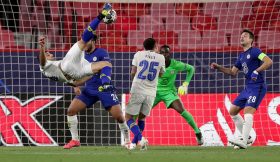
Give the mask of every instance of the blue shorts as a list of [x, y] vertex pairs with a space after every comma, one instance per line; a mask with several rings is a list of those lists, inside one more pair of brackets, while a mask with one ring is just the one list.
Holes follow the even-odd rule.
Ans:
[[115, 92], [100, 92], [96, 90], [93, 90], [83, 89], [81, 94], [75, 97], [75, 98], [80, 100], [86, 104], [88, 108], [89, 107], [90, 107], [98, 101], [100, 100], [103, 106], [106, 110], [109, 110], [112, 106], [120, 104], [117, 96]]
[[257, 109], [265, 95], [267, 91], [267, 89], [266, 84], [249, 84], [245, 86], [245, 88], [238, 96], [234, 101], [233, 104], [240, 107], [241, 108], [243, 108], [247, 106], [250, 106], [256, 109]]

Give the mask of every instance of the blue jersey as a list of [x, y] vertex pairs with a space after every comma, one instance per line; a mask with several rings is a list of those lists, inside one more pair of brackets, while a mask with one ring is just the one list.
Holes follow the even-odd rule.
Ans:
[[[110, 61], [110, 59], [108, 53], [105, 49], [100, 48], [96, 48], [92, 53], [85, 53], [85, 59], [89, 62], [107, 61], [111, 62]], [[87, 81], [84, 88], [92, 90], [98, 90], [98, 87], [102, 86], [102, 82], [100, 78], [100, 74], [98, 73], [97, 73], [93, 75], [92, 78]]]
[[[100, 74], [97, 73], [92, 76], [92, 78], [87, 81], [85, 86], [83, 89], [81, 94], [75, 97], [81, 101], [89, 107], [96, 103], [97, 101], [101, 101], [102, 104], [105, 109], [109, 110], [112, 106], [120, 104], [117, 96], [115, 92], [100, 92], [98, 91], [98, 87], [102, 86], [102, 82], [100, 78]], [[108, 54], [107, 51], [101, 48], [97, 48], [91, 53], [86, 53], [85, 55], [85, 59], [89, 62], [107, 61], [111, 62]]]
[[255, 81], [252, 80], [251, 77], [252, 72], [261, 66], [262, 62], [258, 57], [263, 52], [258, 48], [254, 47], [250, 47], [247, 51], [242, 52], [239, 56], [234, 66], [240, 70], [243, 70], [243, 72], [245, 75], [246, 81], [246, 85], [249, 84], [258, 84], [265, 83], [263, 72], [259, 72], [259, 74], [257, 80]]

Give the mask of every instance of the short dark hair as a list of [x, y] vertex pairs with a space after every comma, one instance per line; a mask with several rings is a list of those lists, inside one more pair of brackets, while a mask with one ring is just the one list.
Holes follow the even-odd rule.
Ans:
[[252, 44], [255, 38], [254, 37], [254, 35], [252, 31], [248, 29], [244, 29], [241, 34], [245, 32], [249, 34], [250, 39], [252, 39], [252, 41], [253, 39]]
[[156, 44], [156, 43], [155, 39], [151, 38], [147, 38], [143, 43], [144, 49], [147, 50], [153, 50], [155, 48]]
[[167, 45], [162, 45], [160, 48], [160, 53], [167, 53], [168, 52], [169, 53], [170, 51], [170, 47]]
[[98, 36], [94, 34], [91, 40], [96, 42], [98, 40]]

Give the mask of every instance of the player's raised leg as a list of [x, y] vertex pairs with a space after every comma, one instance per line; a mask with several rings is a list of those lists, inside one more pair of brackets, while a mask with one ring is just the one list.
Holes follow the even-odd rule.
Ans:
[[[87, 75], [89, 75], [97, 72], [103, 68], [103, 67], [107, 66], [111, 67], [111, 64], [108, 62], [103, 62], [91, 63], [93, 64], [82, 62], [83, 58], [82, 54], [88, 42], [96, 37], [96, 31], [98, 27], [98, 26], [104, 17], [107, 16], [112, 9], [112, 7], [109, 3], [105, 3], [102, 9], [102, 12], [93, 20], [90, 23], [83, 33], [80, 40], [72, 46], [63, 59], [61, 63], [61, 69], [67, 74], [71, 76], [76, 76], [77, 71], [81, 70]], [[75, 65], [78, 64], [82, 64], [81, 66], [77, 66], [77, 67], [81, 67], [81, 69], [75, 69]]]
[[108, 3], [105, 3], [102, 9], [102, 11], [94, 20], [90, 22], [89, 26], [85, 29], [82, 35], [81, 40], [80, 40], [77, 42], [80, 49], [83, 50], [84, 50], [85, 47], [87, 42], [91, 40], [95, 35], [96, 37], [96, 29], [97, 29], [99, 24], [104, 17], [108, 15], [110, 10], [112, 10], [112, 6]]

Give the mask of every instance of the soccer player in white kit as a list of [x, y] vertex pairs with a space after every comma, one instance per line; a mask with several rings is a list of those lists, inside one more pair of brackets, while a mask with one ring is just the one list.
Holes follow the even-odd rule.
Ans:
[[[86, 47], [87, 42], [88, 42], [96, 36], [95, 32], [98, 26], [102, 19], [108, 16], [112, 17], [110, 14], [112, 10], [112, 6], [108, 3], [105, 3], [102, 11], [89, 25], [83, 32], [81, 40], [74, 44], [67, 53], [65, 57], [61, 60], [54, 60], [50, 53], [45, 54], [45, 49], [41, 48], [39, 59], [40, 63], [40, 69], [44, 75], [52, 80], [66, 83], [75, 86], [77, 80], [82, 80], [86, 77], [87, 78], [91, 75], [98, 72], [106, 66], [112, 67], [111, 63], [106, 61], [102, 61], [95, 63], [90, 63], [84, 59], [84, 50]], [[43, 36], [40, 40], [40, 45], [44, 47], [44, 39]]]
[[[156, 41], [152, 38], [147, 38], [143, 44], [145, 51], [138, 51], [134, 56], [132, 63], [131, 76], [133, 80], [131, 91], [131, 96], [128, 104], [125, 111], [125, 116], [127, 124], [130, 129], [140, 142], [141, 150], [146, 150], [148, 141], [143, 137], [141, 132], [133, 117], [138, 115], [138, 120], [144, 120], [146, 116], [148, 116], [152, 107], [156, 94], [157, 89], [158, 77], [162, 75], [165, 71], [165, 59], [163, 55], [157, 53], [157, 46]], [[135, 144], [131, 144], [129, 149], [135, 149], [137, 142]]]
[[[96, 40], [97, 36], [95, 35], [95, 31], [102, 19], [107, 23], [114, 22], [116, 14], [112, 8], [110, 4], [106, 3], [103, 7], [102, 13], [93, 20], [85, 30], [80, 41], [73, 45], [64, 58], [61, 60], [56, 61], [51, 53], [45, 52], [45, 38], [41, 37], [39, 41], [40, 45], [40, 53], [39, 58], [40, 64], [40, 68], [43, 74], [47, 77], [55, 81], [63, 82], [72, 86], [77, 86], [81, 85], [85, 82], [92, 77], [92, 74], [97, 73], [102, 69], [102, 77], [100, 77], [101, 83], [103, 78], [104, 77], [111, 78], [111, 73], [112, 72], [108, 72], [108, 66], [110, 71], [112, 66], [108, 61], [100, 61], [92, 63], [88, 62], [85, 58], [85, 52], [90, 48], [92, 44], [91, 40]], [[116, 101], [115, 105], [111, 105], [106, 107], [111, 114], [118, 122], [121, 131], [125, 138], [124, 145], [126, 148], [130, 142], [129, 137], [129, 130], [126, 124], [125, 119], [122, 112]], [[77, 128], [78, 122], [76, 114], [67, 117], [68, 123], [72, 136], [76, 140], [72, 140], [64, 146], [65, 149], [69, 149], [73, 147], [77, 147], [80, 146], [80, 142], [75, 138], [78, 138], [78, 132]], [[104, 84], [102, 82], [102, 90], [105, 93], [111, 93], [104, 91], [112, 89], [112, 85]], [[69, 105], [80, 109], [81, 103], [76, 103]], [[107, 71], [103, 70], [106, 66]], [[104, 19], [102, 18], [106, 18], [106, 22]], [[112, 97], [111, 95], [108, 96]]]

